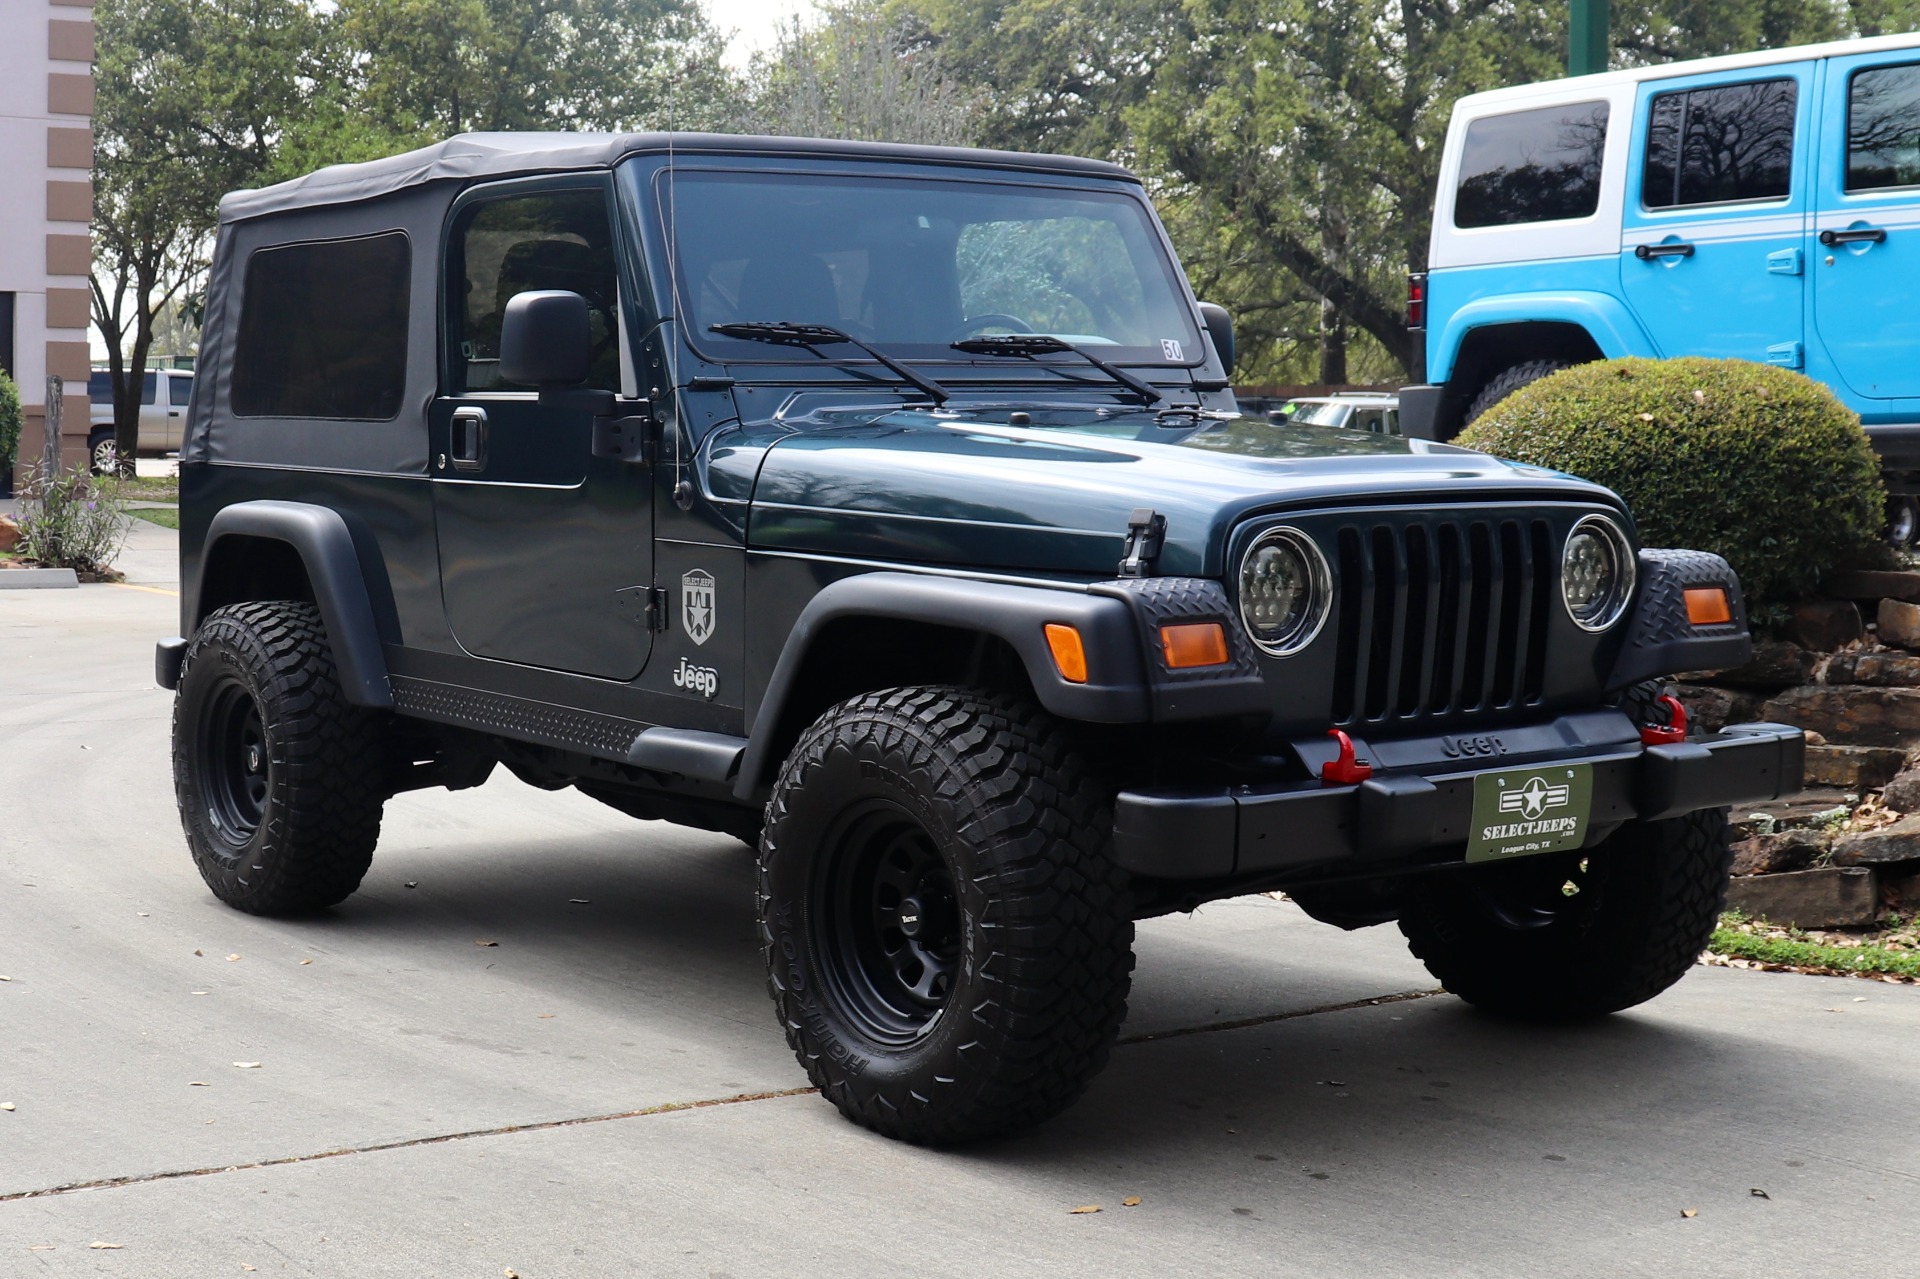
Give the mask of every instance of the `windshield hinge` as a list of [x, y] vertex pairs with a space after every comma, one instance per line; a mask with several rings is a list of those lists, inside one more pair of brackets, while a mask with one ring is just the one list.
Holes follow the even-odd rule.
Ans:
[[1137, 508], [1130, 514], [1123, 556], [1118, 567], [1118, 575], [1123, 578], [1140, 578], [1148, 575], [1158, 557], [1164, 538], [1166, 527], [1166, 518], [1150, 508]]

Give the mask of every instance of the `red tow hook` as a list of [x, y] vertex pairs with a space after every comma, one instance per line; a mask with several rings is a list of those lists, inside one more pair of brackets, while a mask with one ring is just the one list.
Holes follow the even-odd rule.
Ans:
[[1663, 695], [1657, 699], [1656, 706], [1664, 706], [1669, 714], [1670, 724], [1666, 726], [1650, 725], [1643, 726], [1641, 730], [1641, 741], [1647, 745], [1673, 744], [1682, 742], [1686, 739], [1688, 731], [1688, 716], [1684, 705], [1671, 695]]
[[1370, 761], [1357, 758], [1352, 740], [1347, 733], [1336, 728], [1329, 731], [1329, 735], [1337, 740], [1339, 748], [1339, 757], [1322, 764], [1321, 777], [1326, 784], [1355, 785], [1370, 778], [1374, 771]]

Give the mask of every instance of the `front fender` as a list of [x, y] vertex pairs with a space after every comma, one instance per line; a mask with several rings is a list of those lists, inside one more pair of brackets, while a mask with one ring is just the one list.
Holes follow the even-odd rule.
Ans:
[[1608, 359], [1632, 356], [1656, 357], [1659, 353], [1638, 321], [1618, 298], [1606, 293], [1590, 291], [1524, 292], [1481, 298], [1461, 306], [1450, 315], [1429, 351], [1428, 380], [1438, 383], [1447, 381], [1468, 335], [1478, 329], [1534, 323], [1567, 323], [1582, 327]]
[[377, 622], [352, 535], [343, 517], [335, 510], [314, 504], [267, 500], [236, 503], [220, 509], [210, 522], [196, 580], [191, 584], [189, 634], [208, 612], [203, 586], [209, 566], [219, 563], [223, 538], [251, 538], [286, 543], [299, 556], [326, 627], [344, 698], [352, 704], [383, 709], [393, 705]]

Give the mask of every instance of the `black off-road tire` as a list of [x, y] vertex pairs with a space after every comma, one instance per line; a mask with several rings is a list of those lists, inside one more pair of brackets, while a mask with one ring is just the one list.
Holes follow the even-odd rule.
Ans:
[[1567, 1021], [1603, 1016], [1650, 1000], [1678, 981], [1697, 960], [1725, 905], [1731, 860], [1726, 809], [1709, 809], [1657, 823], [1629, 822], [1600, 845], [1570, 857], [1539, 857], [1465, 870], [1437, 881], [1405, 913], [1399, 923], [1412, 951], [1450, 992], [1489, 1012], [1524, 1020]]
[[842, 702], [809, 727], [786, 761], [769, 802], [759, 858], [758, 904], [771, 993], [788, 1040], [815, 1086], [849, 1118], [884, 1135], [920, 1143], [950, 1144], [1018, 1130], [1069, 1106], [1104, 1065], [1124, 1014], [1131, 973], [1133, 927], [1125, 878], [1110, 858], [1111, 798], [1043, 712], [1000, 695], [937, 687], [884, 690]]
[[215, 611], [198, 628], [184, 656], [173, 719], [173, 763], [177, 804], [192, 856], [205, 881], [219, 899], [250, 914], [277, 915], [311, 912], [339, 903], [356, 890], [369, 867], [378, 836], [389, 776], [379, 714], [347, 703], [341, 692], [320, 613], [310, 602], [271, 601], [237, 604]]
[[1524, 362], [1504, 369], [1484, 385], [1469, 404], [1464, 421], [1469, 425], [1512, 393], [1552, 373], [1571, 366], [1568, 361], [1547, 359]]

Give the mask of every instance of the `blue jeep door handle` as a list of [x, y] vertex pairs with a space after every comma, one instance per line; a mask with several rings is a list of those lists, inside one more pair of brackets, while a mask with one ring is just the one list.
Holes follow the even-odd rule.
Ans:
[[1857, 243], [1883, 244], [1887, 237], [1887, 231], [1881, 228], [1854, 228], [1841, 230], [1828, 229], [1820, 231], [1818, 237], [1820, 244], [1829, 247], [1842, 244]]
[[1668, 257], [1690, 258], [1695, 252], [1695, 246], [1690, 243], [1663, 243], [1661, 244], [1640, 244], [1635, 247], [1634, 254], [1637, 259], [1644, 261]]

